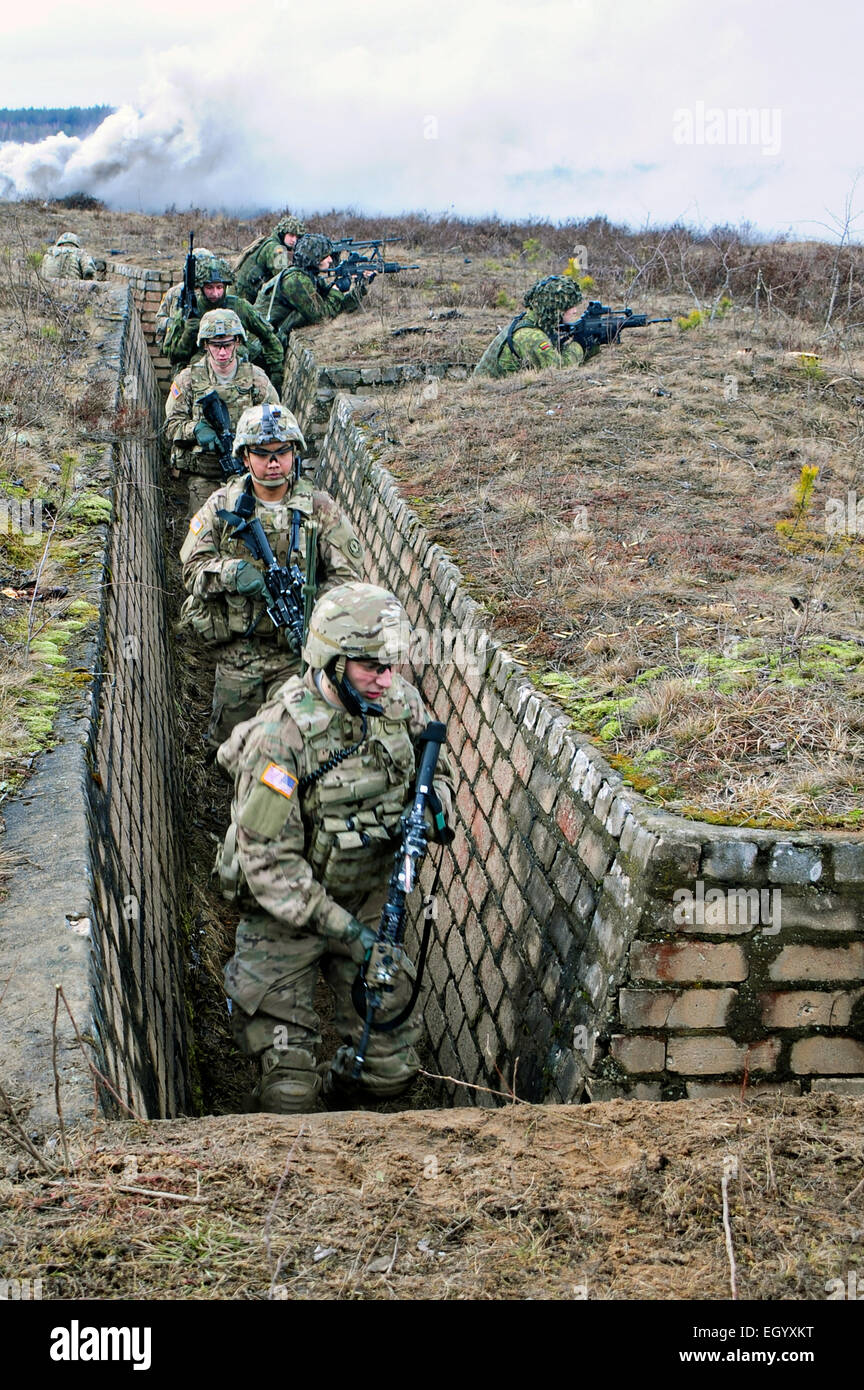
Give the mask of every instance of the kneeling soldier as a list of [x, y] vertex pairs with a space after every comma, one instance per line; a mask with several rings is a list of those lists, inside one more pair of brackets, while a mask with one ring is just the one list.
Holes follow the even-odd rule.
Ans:
[[[353, 1082], [355, 1052], [363, 1026], [351, 1000], [352, 984], [376, 938], [403, 815], [413, 800], [417, 741], [428, 721], [420, 693], [391, 669], [404, 656], [408, 630], [405, 612], [391, 593], [367, 584], [344, 584], [332, 590], [314, 608], [303, 653], [310, 670], [288, 681], [255, 719], [240, 726], [218, 752], [219, 763], [236, 779], [230, 836], [255, 908], [238, 926], [235, 954], [226, 969], [226, 990], [233, 1001], [232, 1028], [239, 1047], [261, 1059], [261, 1078], [255, 1094], [259, 1109], [283, 1113], [317, 1109], [323, 1081], [318, 1067], [319, 1023], [313, 1004], [319, 965], [335, 994], [334, 1027], [343, 1041], [327, 1073], [325, 1093], [350, 1094], [355, 1088], [373, 1098], [396, 1097], [411, 1084], [420, 1065], [415, 1049], [422, 1025], [411, 1017], [390, 1032], [372, 1032], [359, 1081]], [[395, 1018], [410, 999], [414, 968], [403, 954], [394, 992], [382, 1019]], [[451, 791], [450, 768], [442, 751], [433, 787], [449, 818]], [[431, 825], [429, 838], [449, 835]]]
[[306, 446], [295, 417], [284, 407], [264, 404], [245, 411], [238, 422], [233, 449], [247, 471], [216, 490], [192, 519], [181, 553], [184, 583], [190, 595], [183, 608], [184, 619], [218, 654], [208, 744], [217, 749], [239, 722], [250, 719], [281, 683], [300, 670], [299, 647], [288, 630], [275, 627], [266, 611], [268, 596], [261, 563], [254, 561], [226, 515], [245, 511], [259, 519], [277, 561], [283, 566], [297, 565], [307, 583], [320, 593], [362, 575], [362, 548], [346, 516], [330, 497], [299, 477], [300, 451]]

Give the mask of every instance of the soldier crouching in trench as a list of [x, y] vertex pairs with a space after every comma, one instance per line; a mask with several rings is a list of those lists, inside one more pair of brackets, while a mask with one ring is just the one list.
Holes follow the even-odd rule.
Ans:
[[[232, 1001], [232, 1029], [240, 1049], [259, 1058], [261, 1071], [253, 1108], [280, 1114], [321, 1109], [322, 1096], [334, 1108], [357, 1097], [377, 1099], [401, 1095], [416, 1078], [421, 1023], [412, 1016], [390, 1032], [372, 1032], [359, 1079], [352, 1077], [363, 1024], [352, 1003], [352, 983], [375, 942], [403, 816], [413, 799], [418, 739], [429, 721], [419, 692], [391, 668], [406, 652], [407, 617], [394, 595], [376, 586], [354, 583], [337, 586], [315, 604], [303, 653], [309, 670], [288, 680], [253, 719], [239, 726], [217, 754], [221, 766], [235, 778], [235, 797], [222, 865], [235, 854], [256, 907], [238, 925], [235, 954], [226, 968], [226, 989]], [[319, 965], [335, 996], [334, 1025], [343, 1041], [329, 1067], [319, 1065], [320, 1031], [313, 1001]], [[451, 768], [442, 750], [433, 787], [445, 815], [430, 819], [428, 839], [448, 840], [452, 790]], [[393, 1019], [409, 1000], [415, 973], [412, 961], [401, 950], [395, 988], [381, 1017]]]

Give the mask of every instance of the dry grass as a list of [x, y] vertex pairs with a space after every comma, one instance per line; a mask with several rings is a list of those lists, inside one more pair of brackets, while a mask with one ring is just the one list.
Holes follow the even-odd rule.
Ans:
[[11, 1155], [0, 1191], [5, 1206], [4, 1264], [22, 1278], [42, 1277], [46, 1298], [437, 1300], [573, 1299], [726, 1300], [731, 1296], [721, 1217], [721, 1178], [726, 1157], [737, 1159], [737, 1176], [729, 1188], [731, 1226], [741, 1299], [826, 1299], [830, 1282], [860, 1266], [864, 1227], [862, 1102], [828, 1095], [653, 1104], [622, 1101], [583, 1107], [510, 1106], [498, 1111], [428, 1111], [397, 1115], [254, 1116], [141, 1124], [100, 1124], [93, 1134], [73, 1134], [74, 1175], [46, 1177], [23, 1152]]

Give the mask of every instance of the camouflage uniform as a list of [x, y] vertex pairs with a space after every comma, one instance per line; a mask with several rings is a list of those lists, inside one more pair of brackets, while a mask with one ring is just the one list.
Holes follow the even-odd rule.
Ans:
[[[204, 449], [195, 437], [195, 428], [203, 418], [199, 402], [213, 388], [227, 405], [232, 427], [236, 427], [243, 410], [263, 402], [279, 404], [278, 394], [262, 370], [243, 360], [239, 360], [233, 377], [226, 381], [215, 373], [205, 350], [205, 354], [180, 372], [172, 384], [166, 401], [164, 435], [172, 441], [171, 466], [179, 473], [189, 473], [190, 515], [198, 510], [223, 477], [217, 454]], [[209, 311], [201, 321], [200, 333], [210, 315], [216, 316], [224, 311]]]
[[570, 307], [576, 305], [583, 299], [578, 284], [566, 277], [548, 277], [531, 288], [523, 298], [527, 309], [502, 330], [487, 347], [474, 370], [474, 377], [498, 377], [525, 369], [544, 369], [550, 367], [579, 366], [586, 358], [581, 346], [571, 338], [561, 348], [558, 329], [562, 314]]
[[[244, 596], [236, 592], [236, 576], [241, 560], [261, 568], [242, 541], [233, 538], [233, 529], [216, 515], [218, 510], [234, 511], [241, 493], [250, 489], [249, 475], [232, 479], [215, 491], [193, 517], [181, 553], [184, 583], [190, 595], [183, 609], [184, 618], [208, 644], [218, 649], [212, 713], [206, 741], [216, 749], [239, 723], [252, 718], [262, 703], [273, 695], [277, 687], [300, 669], [300, 654], [292, 649], [284, 631], [277, 630], [266, 615], [264, 599], [258, 595]], [[343, 512], [328, 494], [314, 489], [309, 481], [301, 479], [281, 502], [264, 504], [257, 498], [255, 510], [280, 566], [295, 563], [306, 574], [307, 531], [314, 527], [317, 553], [316, 588], [319, 594], [339, 584], [362, 577], [363, 549]]]
[[[336, 995], [334, 1026], [343, 1041], [330, 1068], [330, 1082], [350, 1090], [355, 1050], [363, 1025], [351, 1001], [351, 989], [363, 952], [361, 926], [377, 931], [392, 869], [401, 816], [411, 803], [415, 773], [415, 739], [429, 721], [419, 692], [395, 673], [390, 688], [365, 715], [329, 705], [320, 692], [312, 671], [288, 681], [255, 719], [239, 726], [218, 754], [220, 764], [236, 778], [231, 826], [242, 871], [257, 908], [238, 925], [235, 955], [226, 967], [226, 990], [233, 1001], [232, 1026], [238, 1045], [261, 1059], [260, 1108], [282, 1112], [316, 1109], [321, 1086], [316, 1054], [321, 1040], [314, 1001], [318, 964]], [[358, 1088], [376, 1098], [400, 1094], [415, 1078], [419, 1063], [415, 1049], [422, 1023], [411, 1018], [390, 1033], [372, 1032]], [[393, 596], [368, 585], [341, 586], [316, 606], [305, 651], [313, 668], [321, 669], [311, 649], [323, 608], [342, 613], [351, 626], [353, 609], [369, 608], [370, 595], [382, 595], [401, 614]], [[407, 1003], [415, 975], [406, 955], [385, 1014], [393, 1017]], [[434, 786], [447, 812], [451, 804], [451, 772], [442, 750]], [[377, 659], [389, 654], [379, 646]]]
[[[277, 330], [280, 341], [286, 345], [292, 329], [302, 327], [358, 309], [368, 290], [368, 284], [361, 278], [346, 292], [316, 274], [314, 267], [332, 253], [332, 244], [328, 238], [316, 235], [304, 237], [295, 248], [295, 264], [293, 268], [276, 276], [261, 288], [254, 307]], [[308, 264], [296, 264], [308, 247]]]
[[82, 250], [79, 238], [73, 233], [63, 233], [44, 255], [41, 264], [41, 273], [44, 278], [96, 279], [97, 266], [91, 256]]
[[293, 251], [285, 246], [283, 238], [288, 234], [300, 237], [306, 233], [306, 226], [294, 216], [286, 215], [277, 223], [269, 237], [258, 240], [241, 252], [235, 267], [235, 283], [238, 294], [242, 295], [250, 304], [254, 304], [257, 294], [264, 282], [292, 265]]
[[201, 315], [218, 307], [231, 310], [236, 313], [246, 332], [246, 346], [249, 362], [260, 365], [274, 383], [281, 380], [284, 355], [283, 346], [269, 324], [246, 300], [238, 296], [226, 294], [218, 303], [212, 305], [200, 291], [196, 295], [196, 314], [185, 321], [181, 312], [176, 312], [165, 334], [163, 351], [174, 367], [185, 366], [198, 354], [197, 335]]
[[[157, 310], [154, 328], [154, 338], [157, 348], [162, 351], [166, 333], [171, 321], [180, 308], [180, 301], [185, 282], [181, 281], [170, 287], [163, 296]], [[206, 248], [198, 247], [193, 250], [192, 254], [196, 261], [213, 258], [214, 253]]]

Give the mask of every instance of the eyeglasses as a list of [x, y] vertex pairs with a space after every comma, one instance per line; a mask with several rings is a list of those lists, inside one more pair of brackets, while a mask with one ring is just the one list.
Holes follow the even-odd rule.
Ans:
[[293, 444], [289, 443], [285, 443], [272, 450], [268, 450], [262, 447], [248, 446], [248, 451], [254, 458], [262, 460], [277, 459], [281, 459], [294, 452]]

